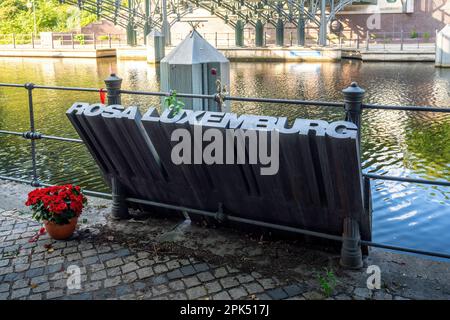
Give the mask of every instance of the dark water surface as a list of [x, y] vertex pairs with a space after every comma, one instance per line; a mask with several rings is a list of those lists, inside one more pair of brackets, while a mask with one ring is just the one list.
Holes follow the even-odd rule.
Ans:
[[[340, 63], [232, 63], [231, 90], [232, 95], [338, 101], [342, 100], [341, 90], [356, 80], [367, 91], [365, 102], [381, 104], [450, 106], [450, 69], [437, 69], [430, 63], [364, 63], [357, 61], [344, 61]], [[363, 171], [381, 174], [437, 180], [450, 180], [450, 115], [425, 112], [416, 112], [365, 110], [363, 115], [362, 144]], [[450, 188], [394, 182], [372, 181], [374, 240], [391, 244], [450, 253]], [[123, 87], [127, 89], [159, 91], [159, 75], [155, 67], [139, 61], [117, 61], [113, 59], [36, 59], [2, 58], [0, 62], [0, 82], [17, 83], [33, 82], [37, 84], [104, 88], [103, 80], [113, 71], [123, 78]], [[37, 142], [38, 170], [41, 181], [53, 183], [73, 182], [94, 190], [107, 191], [96, 165], [83, 145], [46, 140]], [[63, 91], [41, 90], [35, 89], [34, 93], [36, 128], [41, 133], [69, 137], [78, 137], [63, 112], [75, 101], [99, 102], [98, 94]], [[303, 107], [275, 104], [243, 103], [233, 103], [232, 110], [237, 113], [258, 114], [290, 117], [318, 118], [330, 121], [343, 118], [343, 112], [332, 108], [318, 107]], [[31, 170], [29, 142], [19, 137], [0, 135], [0, 174], [29, 179]], [[29, 121], [26, 91], [22, 89], [0, 88], [0, 130], [29, 131]], [[145, 109], [151, 105], [159, 105], [159, 99], [154, 97], [123, 96], [122, 101], [124, 105], [135, 104]]]

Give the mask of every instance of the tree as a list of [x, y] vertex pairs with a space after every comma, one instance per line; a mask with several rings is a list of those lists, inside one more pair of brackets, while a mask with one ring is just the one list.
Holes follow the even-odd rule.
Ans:
[[[56, 0], [34, 0], [36, 16], [37, 31], [52, 31], [59, 32], [72, 30], [79, 27], [82, 27], [96, 20], [96, 15], [84, 11], [80, 11], [77, 7], [65, 4], [61, 4]], [[34, 27], [33, 9], [27, 7], [28, 0], [0, 0], [0, 33], [6, 34], [9, 33], [29, 33]]]

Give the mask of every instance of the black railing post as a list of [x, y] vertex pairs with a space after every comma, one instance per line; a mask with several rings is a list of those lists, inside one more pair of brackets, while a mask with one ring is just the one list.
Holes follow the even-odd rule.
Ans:
[[400, 50], [403, 51], [404, 43], [404, 39], [403, 28], [401, 31], [401, 43]]
[[[112, 217], [116, 219], [125, 219], [129, 217], [128, 208], [126, 203], [125, 198], [123, 187], [120, 181], [117, 177], [111, 177], [112, 199]], [[121, 87], [122, 79], [118, 77], [113, 73], [108, 78], [104, 80], [106, 86], [107, 92], [107, 104], [110, 105], [117, 104], [121, 104], [121, 95], [120, 91]]]
[[117, 177], [113, 176], [111, 179], [112, 199], [112, 205], [111, 214], [114, 219], [127, 219], [129, 216], [128, 208], [127, 204], [125, 200], [124, 192], [122, 183], [120, 181]]
[[37, 173], [36, 156], [36, 146], [34, 137], [35, 131], [34, 111], [33, 104], [33, 96], [32, 92], [34, 88], [34, 83], [27, 83], [24, 85], [27, 90], [28, 94], [28, 104], [29, 110], [30, 128], [31, 153], [32, 167], [32, 175], [31, 186], [37, 187], [40, 185]]
[[[359, 225], [357, 221], [349, 217], [344, 219], [343, 234], [343, 241], [341, 251], [341, 256], [340, 263], [344, 268], [357, 269], [361, 268], [363, 264], [362, 259], [362, 252], [360, 242], [360, 236]], [[361, 132], [361, 125], [362, 103], [365, 92], [365, 90], [359, 87], [356, 82], [352, 82], [350, 86], [342, 90], [344, 97], [344, 103], [346, 115], [345, 120], [354, 123], [357, 127], [357, 138], [358, 148], [360, 148]]]
[[108, 78], [104, 80], [106, 86], [107, 92], [107, 103], [108, 105], [121, 104], [121, 95], [120, 91], [121, 87], [122, 79], [116, 76], [116, 74], [112, 73]]
[[366, 51], [370, 50], [369, 49], [369, 44], [370, 38], [369, 31], [367, 31], [366, 34]]
[[356, 82], [352, 82], [350, 86], [342, 90], [344, 97], [345, 113], [346, 111], [345, 120], [352, 122], [357, 125], [358, 131], [358, 144], [360, 141], [361, 133], [360, 135], [361, 125], [362, 103], [365, 92], [365, 90], [359, 87]]
[[351, 218], [344, 218], [343, 235], [343, 239], [341, 253], [340, 263], [344, 268], [353, 269], [359, 269], [363, 266], [362, 253], [360, 243], [360, 236], [359, 225], [357, 221]]

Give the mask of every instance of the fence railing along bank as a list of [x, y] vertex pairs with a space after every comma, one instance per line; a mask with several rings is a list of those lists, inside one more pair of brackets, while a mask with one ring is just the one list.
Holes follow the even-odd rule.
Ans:
[[[399, 110], [421, 112], [437, 112], [450, 113], [450, 108], [419, 106], [400, 106], [364, 104], [363, 100], [365, 91], [359, 87], [355, 82], [349, 87], [343, 90], [344, 100], [340, 102], [333, 102], [298, 100], [261, 98], [243, 97], [230, 96], [219, 93], [211, 95], [189, 94], [176, 94], [180, 97], [211, 99], [219, 105], [219, 110], [224, 101], [231, 101], [290, 104], [296, 106], [318, 106], [338, 108], [345, 112], [345, 120], [354, 122], [360, 130], [362, 113], [363, 109]], [[369, 246], [420, 254], [450, 259], [450, 254], [406, 248], [368, 241], [351, 239], [347, 236], [338, 236], [299, 228], [253, 220], [225, 214], [221, 212], [213, 212], [205, 210], [134, 198], [126, 198], [125, 201], [132, 203], [142, 204], [188, 212], [216, 219], [220, 222], [224, 219], [234, 222], [281, 230], [342, 242], [351, 251], [357, 246]], [[16, 84], [0, 83], [0, 87], [19, 88], [26, 88], [28, 95], [28, 106], [30, 121], [30, 130], [25, 132], [0, 130], [0, 134], [20, 136], [31, 141], [30, 145], [32, 165], [31, 180], [24, 179], [8, 176], [0, 176], [1, 179], [30, 184], [35, 187], [49, 185], [40, 181], [36, 163], [37, 156], [36, 151], [36, 141], [44, 139], [75, 143], [84, 143], [79, 139], [69, 138], [43, 134], [36, 130], [34, 118], [33, 90], [50, 90], [94, 92], [98, 93], [101, 89], [93, 88], [68, 87], [37, 85], [30, 83], [24, 84]], [[161, 97], [170, 96], [172, 92], [154, 92], [123, 90], [121, 86], [121, 79], [113, 75], [105, 80], [107, 91], [108, 105], [121, 103], [121, 95], [126, 94], [136, 95], [157, 96]], [[369, 194], [371, 179], [379, 179], [404, 182], [429, 184], [450, 187], [450, 181], [433, 181], [421, 179], [387, 176], [365, 173], [363, 177], [364, 181], [364, 194]], [[109, 198], [113, 200], [113, 212], [117, 211], [117, 207], [120, 203], [116, 193], [111, 194], [87, 190], [86, 194], [98, 197]]]
[[[435, 46], [435, 32], [424, 32], [420, 33], [414, 32], [368, 32], [364, 34], [349, 32], [329, 35], [327, 41], [327, 46], [335, 48], [358, 49], [369, 51], [370, 50], [398, 50], [402, 51], [422, 49], [434, 50]], [[92, 33], [88, 34], [72, 33], [53, 33], [42, 40], [41, 35], [29, 34], [16, 34], [0, 34], [0, 50], [2, 47], [11, 48], [42, 48], [51, 49], [100, 48], [114, 48], [128, 46], [125, 34], [98, 34]], [[203, 37], [216, 48], [237, 48], [235, 34], [236, 33], [211, 32], [201, 33]], [[303, 44], [299, 44], [296, 31], [285, 31], [284, 42], [284, 47], [313, 46], [318, 46], [318, 41], [317, 35], [307, 35], [304, 40]], [[263, 38], [263, 47], [280, 47], [277, 43], [274, 35], [265, 32]], [[257, 47], [254, 34], [249, 33], [244, 40], [244, 47], [255, 48]], [[173, 45], [176, 45], [184, 39], [185, 34], [178, 33], [172, 35]], [[138, 43], [140, 45], [144, 45], [144, 40], [141, 36]]]
[[45, 36], [32, 33], [28, 34], [16, 34], [0, 34], [0, 50], [2, 47], [18, 49], [22, 48], [43, 49], [65, 49], [88, 48], [113, 48], [127, 46], [126, 40], [126, 36], [122, 34], [97, 34], [93, 33], [89, 34], [73, 33], [52, 33]]

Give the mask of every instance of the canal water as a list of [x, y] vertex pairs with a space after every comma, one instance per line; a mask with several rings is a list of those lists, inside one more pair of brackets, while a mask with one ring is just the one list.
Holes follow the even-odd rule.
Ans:
[[[439, 69], [428, 63], [370, 63], [350, 60], [337, 63], [231, 63], [231, 95], [333, 101], [342, 101], [341, 90], [355, 80], [366, 90], [366, 102], [380, 104], [450, 106], [450, 69]], [[435, 180], [450, 180], [450, 115], [436, 113], [372, 110], [365, 110], [363, 115], [362, 132], [362, 158], [364, 171], [379, 174]], [[450, 253], [450, 188], [396, 182], [372, 181], [373, 203], [373, 230], [374, 240], [395, 245]], [[159, 71], [143, 61], [124, 61], [118, 62], [114, 59], [36, 59], [0, 58], [0, 82], [17, 83], [32, 82], [38, 84], [104, 88], [103, 80], [113, 71], [123, 78], [123, 87], [127, 89], [159, 91]], [[96, 165], [83, 145], [46, 140], [37, 142], [38, 170], [41, 181], [57, 184], [71, 182], [92, 190], [107, 191]], [[34, 93], [36, 129], [42, 133], [67, 137], [78, 137], [63, 113], [75, 101], [99, 102], [99, 95], [95, 93], [43, 90], [35, 89]], [[286, 116], [291, 120], [297, 117], [322, 119], [330, 121], [344, 118], [343, 112], [334, 108], [253, 103], [232, 103], [232, 111], [238, 113]], [[0, 135], [0, 174], [29, 179], [31, 170], [29, 142], [19, 137]], [[0, 130], [25, 131], [29, 129], [29, 120], [26, 91], [22, 89], [0, 88]], [[122, 101], [125, 105], [135, 104], [143, 108], [159, 105], [159, 98], [144, 96], [123, 96]]]

